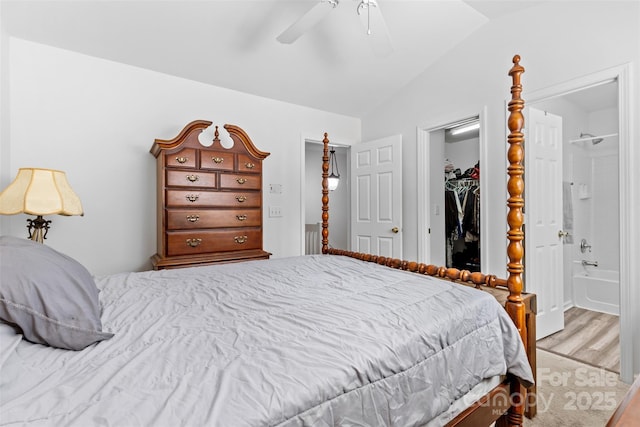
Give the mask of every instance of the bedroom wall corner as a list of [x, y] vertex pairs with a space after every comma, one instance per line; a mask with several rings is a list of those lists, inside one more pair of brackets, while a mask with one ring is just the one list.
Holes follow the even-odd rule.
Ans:
[[[187, 123], [197, 119], [211, 120], [218, 125], [229, 123], [242, 127], [258, 148], [271, 153], [263, 166], [263, 247], [275, 257], [299, 255], [304, 236], [296, 230], [301, 230], [300, 161], [300, 135], [302, 131], [314, 133], [319, 140], [326, 131], [346, 141], [360, 141], [360, 119], [299, 106], [209, 85], [12, 37], [10, 54], [11, 132], [9, 167], [12, 173], [24, 166], [47, 167], [65, 170], [70, 183], [82, 201], [86, 214], [82, 217], [52, 216], [53, 223], [45, 243], [77, 259], [96, 275], [150, 269], [149, 258], [156, 252], [155, 213], [156, 165], [149, 150], [155, 138], [172, 139]], [[23, 237], [25, 214], [8, 217], [7, 234]], [[270, 219], [267, 207], [271, 205], [282, 207], [283, 217]], [[268, 190], [270, 184], [282, 184], [282, 194], [272, 194]]]

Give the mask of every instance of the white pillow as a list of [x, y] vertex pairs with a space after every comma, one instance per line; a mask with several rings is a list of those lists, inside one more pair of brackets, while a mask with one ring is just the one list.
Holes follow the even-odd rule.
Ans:
[[13, 353], [15, 349], [22, 339], [22, 335], [18, 333], [15, 328], [7, 324], [0, 322], [0, 371], [4, 363]]

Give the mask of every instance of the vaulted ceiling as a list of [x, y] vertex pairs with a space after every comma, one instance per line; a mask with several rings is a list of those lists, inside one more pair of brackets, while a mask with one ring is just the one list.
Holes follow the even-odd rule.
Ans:
[[321, 0], [283, 1], [279, 0], [189, 1], [100, 1], [96, 0], [46, 1], [2, 0], [2, 23], [9, 35], [147, 69], [261, 96], [359, 118], [387, 99], [421, 73], [448, 51], [492, 19], [540, 3], [535, 1], [433, 0], [379, 0], [378, 6], [385, 19], [394, 49], [391, 54], [383, 57], [375, 55], [356, 11], [359, 0], [342, 0], [323, 20], [292, 44], [280, 44], [275, 38]]

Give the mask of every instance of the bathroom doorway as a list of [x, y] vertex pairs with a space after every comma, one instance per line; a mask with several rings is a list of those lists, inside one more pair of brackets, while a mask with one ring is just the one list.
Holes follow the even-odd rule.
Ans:
[[[621, 246], [620, 207], [620, 157], [618, 79], [607, 79], [587, 87], [528, 104], [533, 108], [561, 118], [562, 147], [561, 170], [554, 182], [544, 184], [544, 180], [536, 180], [534, 186], [553, 185], [553, 189], [541, 189], [537, 193], [561, 194], [561, 219], [558, 224], [558, 259], [562, 259], [560, 267], [563, 287], [555, 287], [554, 292], [561, 291], [560, 301], [550, 302], [548, 289], [533, 275], [527, 278], [527, 290], [539, 294], [540, 315], [545, 316], [557, 308], [563, 312], [561, 331], [539, 335], [539, 347], [620, 373], [619, 319], [621, 302], [620, 293]], [[529, 235], [534, 231], [536, 219], [532, 217], [527, 230]], [[529, 156], [537, 162], [536, 149], [532, 147]], [[538, 248], [528, 246], [527, 253], [536, 253]], [[527, 170], [537, 171], [530, 161]], [[606, 340], [602, 338], [605, 334], [599, 328], [606, 328]], [[540, 267], [533, 266], [531, 270], [540, 272]], [[598, 354], [599, 358], [590, 358], [590, 354]], [[600, 319], [587, 322], [579, 319]], [[577, 336], [575, 331], [581, 331], [583, 335]], [[530, 190], [529, 197], [536, 190]]]

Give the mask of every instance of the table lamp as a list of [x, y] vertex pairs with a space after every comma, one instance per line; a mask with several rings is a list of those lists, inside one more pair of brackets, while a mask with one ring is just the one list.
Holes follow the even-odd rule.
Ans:
[[36, 215], [36, 219], [27, 219], [30, 239], [42, 243], [46, 237], [51, 221], [43, 219], [43, 215], [49, 215], [56, 214], [68, 216], [73, 215], [83, 215], [82, 205], [78, 197], [69, 185], [64, 172], [50, 169], [32, 168], [20, 168], [16, 177], [10, 185], [0, 193], [0, 214], [11, 215], [21, 213]]

